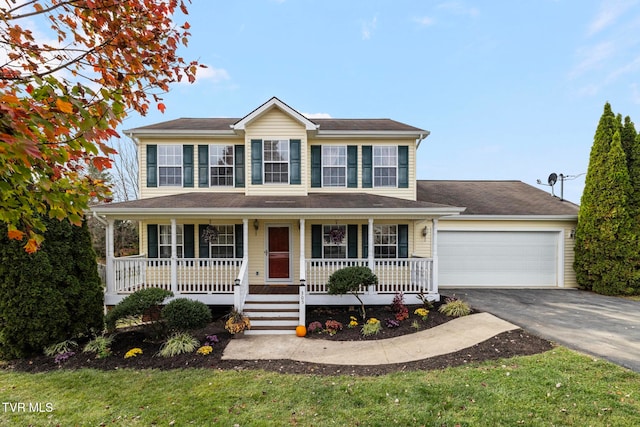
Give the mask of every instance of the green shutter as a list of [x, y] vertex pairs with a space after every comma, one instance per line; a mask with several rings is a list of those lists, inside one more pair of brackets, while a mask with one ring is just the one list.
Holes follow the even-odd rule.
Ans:
[[146, 148], [147, 175], [147, 187], [157, 187], [157, 145], [147, 145]]
[[408, 146], [398, 146], [398, 188], [409, 188], [409, 161]]
[[235, 178], [235, 188], [241, 188], [245, 187], [245, 145], [235, 145], [234, 150], [234, 156]]
[[158, 258], [158, 224], [147, 224], [147, 256], [150, 258]]
[[243, 243], [244, 245], [243, 236], [243, 224], [236, 224], [235, 227], [235, 236], [234, 234], [235, 242], [235, 257], [238, 258], [243, 258], [244, 254], [244, 250]]
[[322, 242], [323, 236], [322, 229], [322, 225], [316, 224], [311, 225], [311, 238], [312, 254], [312, 258], [323, 258]]
[[183, 187], [194, 187], [194, 145], [183, 145]]
[[358, 184], [357, 180], [358, 164], [357, 146], [347, 146], [347, 188], [357, 188]]
[[209, 258], [210, 255], [209, 250], [209, 243], [202, 238], [203, 234], [203, 233], [208, 226], [207, 224], [199, 224], [199, 230], [198, 234], [199, 244], [199, 258]]
[[362, 258], [368, 258], [368, 224], [363, 224], [362, 227]]
[[372, 146], [362, 146], [362, 188], [373, 188], [373, 165]]
[[195, 258], [195, 251], [194, 253], [195, 245], [194, 237], [195, 233], [195, 228], [193, 224], [183, 224], [183, 258]]
[[321, 171], [322, 163], [322, 153], [321, 151], [322, 147], [318, 145], [312, 145], [311, 148], [311, 188], [318, 188], [322, 186], [321, 179], [322, 175]]
[[251, 171], [252, 183], [254, 185], [258, 185], [262, 184], [262, 140], [256, 139], [258, 140], [251, 140], [251, 163], [252, 173]]
[[398, 258], [409, 258], [408, 249], [409, 245], [408, 224], [399, 224], [398, 227], [398, 249], [397, 247]]
[[297, 139], [291, 139], [290, 142], [290, 184], [297, 185], [301, 184], [301, 140]]
[[199, 187], [205, 188], [209, 186], [209, 145], [198, 145], [198, 167], [199, 183]]
[[347, 246], [347, 258], [358, 258], [358, 247], [357, 243], [358, 237], [358, 226], [354, 224], [347, 225], [347, 239], [348, 237]]

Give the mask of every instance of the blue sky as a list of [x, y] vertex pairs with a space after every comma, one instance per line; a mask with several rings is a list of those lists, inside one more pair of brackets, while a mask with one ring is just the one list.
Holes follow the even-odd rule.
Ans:
[[[154, 111], [145, 117], [132, 116], [123, 123], [126, 129], [181, 117], [242, 117], [274, 95], [302, 113], [343, 118], [391, 118], [432, 132], [420, 147], [418, 158], [418, 179], [517, 179], [535, 186], [537, 178], [545, 182], [551, 172], [576, 175], [586, 172], [595, 128], [607, 100], [616, 112], [640, 122], [640, 0], [598, 0], [476, 1], [280, 0], [224, 1], [194, 0], [188, 16], [176, 15], [179, 24], [186, 19], [191, 25], [192, 37], [188, 48], [181, 51], [186, 60], [196, 59], [210, 67], [200, 73], [196, 84], [176, 84], [164, 98], [167, 109], [164, 114]], [[585, 178], [565, 181], [564, 197], [578, 203]]]

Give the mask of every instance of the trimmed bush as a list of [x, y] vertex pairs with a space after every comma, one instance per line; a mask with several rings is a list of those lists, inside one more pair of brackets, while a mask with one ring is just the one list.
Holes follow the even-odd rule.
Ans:
[[7, 226], [0, 222], [0, 358], [6, 359], [24, 357], [42, 352], [44, 347], [65, 341], [103, 328], [103, 288], [98, 274], [96, 260], [86, 222], [81, 226], [74, 226], [69, 221], [44, 218], [47, 229], [43, 245], [36, 253], [28, 254], [23, 247], [25, 242], [7, 239]]
[[327, 288], [328, 294], [335, 295], [342, 295], [350, 293], [356, 297], [360, 303], [361, 307], [360, 312], [362, 319], [366, 319], [366, 312], [364, 304], [357, 293], [360, 289], [360, 287], [374, 285], [378, 283], [378, 278], [368, 267], [362, 266], [355, 266], [351, 267], [346, 267], [336, 271], [330, 276], [327, 282]]
[[163, 357], [171, 357], [182, 354], [194, 352], [199, 346], [199, 342], [196, 338], [185, 332], [181, 332], [173, 335], [167, 340], [160, 350], [159, 355]]
[[158, 288], [148, 288], [137, 291], [126, 297], [111, 310], [106, 316], [105, 321], [108, 330], [114, 330], [116, 326], [116, 322], [121, 319], [131, 316], [139, 316], [143, 314], [153, 307], [161, 305], [166, 299], [173, 296], [173, 292]]
[[170, 302], [162, 309], [161, 316], [166, 322], [168, 329], [180, 331], [187, 331], [201, 328], [206, 326], [212, 320], [211, 312], [206, 304], [199, 301], [192, 300], [185, 298], [178, 298]]

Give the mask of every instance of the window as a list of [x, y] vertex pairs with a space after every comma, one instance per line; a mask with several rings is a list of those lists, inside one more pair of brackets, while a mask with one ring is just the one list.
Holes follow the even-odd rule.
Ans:
[[323, 225], [323, 258], [347, 258], [347, 229], [346, 225]]
[[397, 187], [397, 177], [398, 155], [397, 146], [374, 146], [373, 159], [374, 187]]
[[235, 244], [234, 225], [219, 225], [214, 227], [217, 229], [217, 236], [210, 241], [210, 258], [234, 258]]
[[322, 146], [322, 176], [323, 187], [346, 187], [346, 177], [347, 161], [346, 146]]
[[374, 258], [397, 258], [398, 229], [397, 225], [374, 225]]
[[158, 145], [158, 168], [159, 186], [182, 186], [182, 163], [183, 161], [182, 156], [183, 150], [181, 145]]
[[264, 183], [289, 183], [289, 140], [265, 140], [263, 145], [264, 155]]
[[[158, 241], [159, 247], [159, 258], [171, 258], [171, 225], [159, 225], [159, 237]], [[176, 235], [177, 257], [182, 259], [183, 255], [183, 225], [176, 225]]]
[[234, 145], [209, 145], [210, 184], [212, 186], [234, 186]]

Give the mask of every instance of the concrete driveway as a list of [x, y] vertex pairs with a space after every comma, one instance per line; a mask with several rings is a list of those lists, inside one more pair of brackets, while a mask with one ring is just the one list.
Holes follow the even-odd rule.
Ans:
[[584, 291], [572, 289], [547, 289], [543, 290], [525, 289], [449, 289], [441, 289], [442, 294], [449, 296], [454, 294], [470, 303], [473, 307], [493, 314], [539, 336], [576, 350], [602, 358], [640, 373], [640, 302], [619, 298], [603, 296]]

